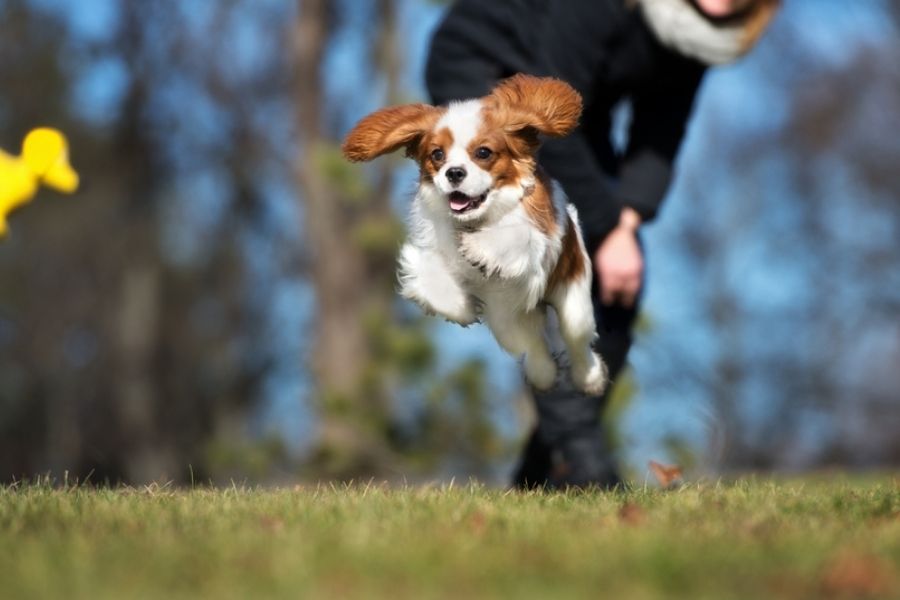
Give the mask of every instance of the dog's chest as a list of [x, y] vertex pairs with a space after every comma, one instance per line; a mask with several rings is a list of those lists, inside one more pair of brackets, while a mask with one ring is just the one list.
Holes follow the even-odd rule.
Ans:
[[458, 281], [473, 294], [480, 297], [490, 297], [496, 292], [502, 292], [505, 296], [534, 285], [534, 279], [545, 278], [556, 258], [552, 241], [533, 227], [527, 220], [512, 215], [507, 219], [483, 228], [455, 228], [448, 244], [446, 257], [453, 262]]
[[536, 227], [522, 203], [516, 203], [504, 212], [490, 214], [488, 222], [462, 223], [454, 220], [447, 213], [442, 201], [433, 203], [427, 194], [421, 194], [414, 205], [410, 221], [410, 241], [413, 245], [438, 254], [443, 268], [462, 290], [485, 303], [498, 299], [512, 307], [532, 307], [541, 300], [548, 281], [561, 250], [560, 235], [550, 236]]

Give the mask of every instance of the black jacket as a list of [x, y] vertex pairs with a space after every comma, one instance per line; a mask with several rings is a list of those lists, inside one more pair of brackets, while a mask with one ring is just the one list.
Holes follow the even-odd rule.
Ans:
[[[579, 129], [567, 138], [548, 141], [540, 152], [540, 163], [557, 180], [578, 209], [589, 248], [593, 248], [616, 226], [622, 206], [631, 206], [646, 220], [653, 219], [670, 183], [672, 167], [705, 66], [660, 45], [637, 10], [626, 7], [626, 0], [460, 0], [454, 4], [433, 37], [426, 73], [426, 83], [435, 103], [486, 95], [498, 80], [518, 72], [564, 79], [583, 95], [585, 110]], [[632, 116], [626, 151], [619, 156], [611, 144], [611, 110], [622, 98], [631, 101]]]

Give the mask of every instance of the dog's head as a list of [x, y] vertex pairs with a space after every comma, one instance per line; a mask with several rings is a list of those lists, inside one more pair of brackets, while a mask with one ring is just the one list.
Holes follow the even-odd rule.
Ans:
[[557, 79], [517, 75], [503, 81], [484, 98], [452, 103], [447, 107], [413, 104], [382, 109], [362, 119], [347, 136], [343, 146], [344, 155], [351, 161], [369, 161], [381, 155], [405, 148], [406, 155], [418, 162], [420, 169], [420, 185], [427, 189], [431, 200], [442, 205], [455, 220], [466, 222], [477, 221], [492, 213], [502, 213], [522, 199], [525, 189], [534, 183], [535, 157], [541, 136], [563, 137], [576, 129], [582, 108], [581, 97], [571, 86]]

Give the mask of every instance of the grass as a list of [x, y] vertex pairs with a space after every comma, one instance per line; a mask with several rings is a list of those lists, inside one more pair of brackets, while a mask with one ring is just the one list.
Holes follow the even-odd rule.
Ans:
[[156, 486], [140, 489], [53, 488], [39, 483], [0, 488], [0, 598], [243, 597], [364, 597], [449, 598], [468, 597], [745, 598], [900, 597], [900, 480], [881, 477], [866, 480], [742, 481], [732, 484], [696, 484], [669, 492], [643, 488], [620, 492], [550, 493], [507, 493], [474, 485], [409, 488], [379, 486], [303, 487], [276, 490], [243, 488], [179, 490]]

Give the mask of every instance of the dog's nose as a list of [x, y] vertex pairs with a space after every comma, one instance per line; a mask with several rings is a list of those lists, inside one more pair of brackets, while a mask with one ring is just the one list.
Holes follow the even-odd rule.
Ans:
[[466, 170], [461, 167], [450, 167], [446, 172], [446, 176], [449, 182], [454, 186], [459, 185], [466, 176]]

